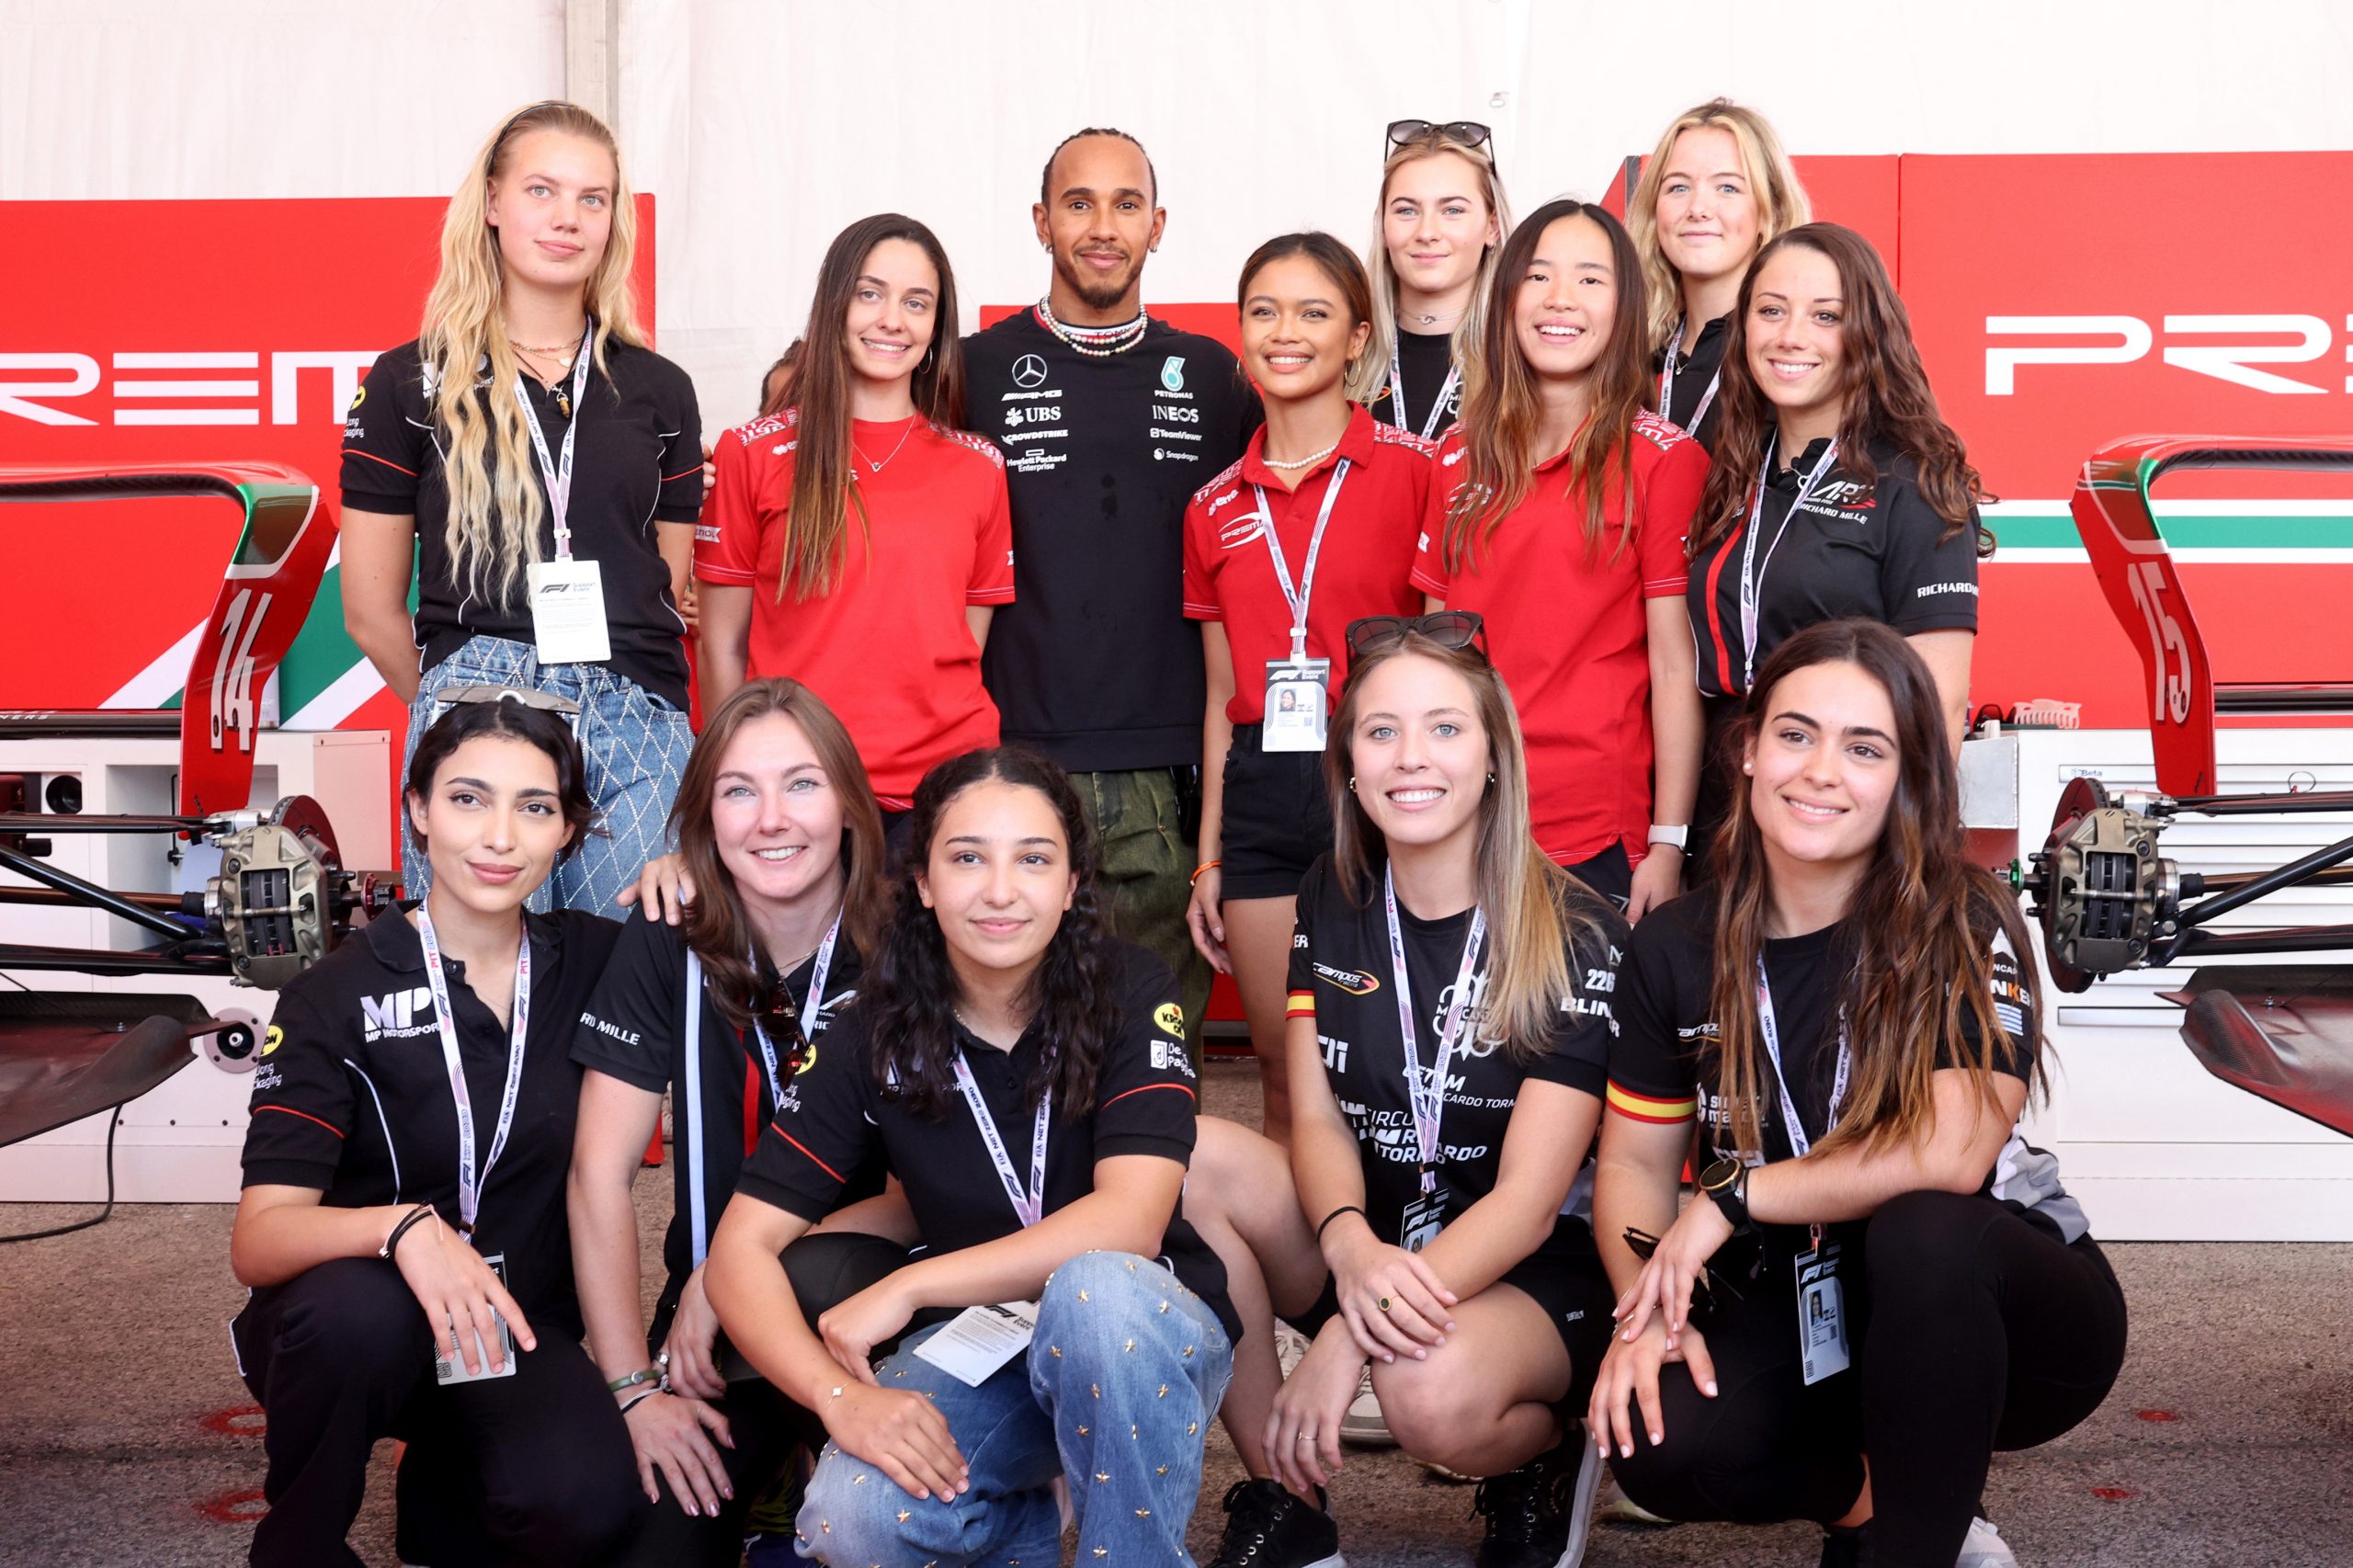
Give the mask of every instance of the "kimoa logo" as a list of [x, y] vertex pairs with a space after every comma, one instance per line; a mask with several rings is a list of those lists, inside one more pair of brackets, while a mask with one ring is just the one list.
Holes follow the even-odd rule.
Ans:
[[362, 1001], [363, 1040], [369, 1040], [386, 1038], [407, 1038], [435, 1031], [436, 1027], [431, 991], [427, 987], [420, 986], [379, 996], [365, 997]]
[[[2031, 365], [2116, 366], [2139, 362], [2155, 347], [2160, 328], [2166, 341], [2159, 355], [2163, 364], [2269, 394], [2325, 393], [2340, 389], [2252, 368], [2258, 365], [2317, 363], [2328, 359], [2337, 335], [2329, 318], [2294, 313], [2200, 313], [2163, 315], [2155, 327], [2142, 317], [2118, 314], [1987, 316], [1984, 325], [1988, 338], [2068, 339], [2076, 341], [1988, 345], [1984, 351], [1986, 396], [2016, 395], [2018, 368]], [[2341, 390], [2353, 393], [2353, 375], [2347, 375]], [[2353, 316], [2347, 317], [2347, 332], [2353, 335]], [[2238, 338], [2238, 342], [2212, 342], [2217, 337]]]
[[1313, 967], [1318, 978], [1351, 994], [1359, 995], [1369, 994], [1380, 988], [1380, 980], [1369, 973], [1338, 969], [1317, 961]]

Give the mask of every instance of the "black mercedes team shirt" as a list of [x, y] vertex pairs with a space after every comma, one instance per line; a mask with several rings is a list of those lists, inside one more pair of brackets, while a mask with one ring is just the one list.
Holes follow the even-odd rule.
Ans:
[[1153, 321], [1136, 346], [1105, 358], [1081, 355], [1043, 326], [1033, 307], [965, 339], [969, 426], [1002, 449], [1012, 511], [1017, 597], [996, 611], [983, 653], [983, 679], [1000, 711], [1003, 740], [1033, 745], [1073, 771], [1110, 771], [1198, 764], [1206, 685], [1199, 628], [1181, 612], [1184, 510], [1193, 492], [1233, 462], [1260, 415], [1233, 355], [1214, 341]]
[[[614, 670], [683, 710], [688, 700], [684, 625], [670, 593], [670, 573], [659, 553], [655, 523], [694, 523], [702, 496], [700, 431], [694, 390], [685, 371], [655, 352], [614, 339], [607, 347], [609, 377], [592, 371], [580, 403], [569, 515], [574, 556], [599, 562]], [[441, 663], [472, 636], [484, 635], [530, 644], [535, 635], [521, 588], [503, 606], [469, 596], [454, 576], [446, 537], [449, 503], [442, 464], [448, 437], [432, 424], [434, 396], [414, 341], [380, 356], [347, 412], [341, 474], [344, 507], [415, 517], [420, 553], [415, 625], [424, 670]], [[522, 379], [553, 462], [559, 462], [567, 424], [557, 393], [527, 375]], [[553, 519], [544, 509], [540, 529], [542, 559], [555, 557]], [[513, 399], [513, 387], [491, 388], [485, 379], [476, 396]], [[547, 494], [535, 458], [526, 453], [532, 483]], [[568, 397], [570, 378], [558, 384]]]
[[[1758, 517], [1754, 569], [1757, 585], [1757, 669], [1781, 642], [1810, 625], [1847, 616], [1875, 619], [1907, 636], [1940, 630], [1977, 630], [1979, 591], [1975, 508], [1967, 525], [1947, 537], [1949, 526], [1919, 492], [1915, 464], [1892, 448], [1873, 446], [1874, 478], [1865, 482], [1841, 461], [1832, 467], [1792, 514], [1801, 489], [1828, 447], [1827, 438], [1810, 443], [1793, 465], [1774, 467]], [[1697, 645], [1697, 677], [1702, 695], [1711, 699], [1744, 695], [1745, 643], [1740, 605], [1751, 493], [1731, 533], [1691, 562], [1686, 597]]]
[[[1290, 970], [1288, 1016], [1313, 1017], [1331, 1088], [1357, 1139], [1364, 1175], [1368, 1222], [1384, 1241], [1399, 1242], [1405, 1209], [1419, 1198], [1419, 1150], [1407, 1086], [1385, 910], [1377, 871], [1364, 907], [1348, 901], [1327, 853], [1310, 869], [1300, 888]], [[1504, 1140], [1522, 1085], [1532, 1079], [1560, 1084], [1601, 1098], [1615, 1028], [1611, 996], [1629, 927], [1614, 909], [1595, 908], [1602, 937], [1575, 938], [1568, 958], [1574, 984], [1540, 1053], [1524, 1062], [1484, 1033], [1482, 997], [1491, 955], [1481, 953], [1460, 1042], [1450, 1061], [1439, 1132], [1442, 1157], [1437, 1181], [1449, 1193], [1449, 1221], [1495, 1189]], [[1470, 927], [1469, 911], [1435, 921], [1415, 917], [1400, 904], [1400, 922], [1423, 1071], [1433, 1065]], [[1562, 1225], [1589, 1225], [1590, 1166], [1581, 1173]]]
[[[1394, 381], [1384, 380], [1368, 406], [1376, 418], [1436, 440], [1454, 426], [1459, 418], [1461, 390], [1459, 380], [1449, 391], [1447, 382], [1453, 366], [1451, 333], [1416, 334], [1399, 329], [1396, 368], [1405, 393], [1402, 418], [1393, 396]], [[1446, 399], [1442, 413], [1437, 408], [1442, 393]]]
[[[429, 1203], [453, 1226], [460, 1214], [458, 1122], [418, 934], [406, 918], [381, 917], [284, 988], [257, 1062], [243, 1157], [244, 1186], [285, 1185], [315, 1188], [333, 1208]], [[527, 915], [531, 963], [531, 1000], [516, 1111], [506, 1145], [482, 1183], [473, 1246], [483, 1256], [505, 1254], [508, 1289], [537, 1331], [578, 1337], [582, 1331], [572, 1271], [565, 1196], [581, 1076], [569, 1056], [581, 1010], [620, 928], [584, 911]], [[494, 1137], [509, 1058], [509, 1031], [471, 989], [463, 962], [444, 956], [444, 970], [474, 1120], [477, 1162], [486, 1159]]]
[[[699, 1094], [688, 1101], [686, 1013], [689, 950], [682, 929], [638, 913], [622, 927], [605, 972], [578, 1018], [572, 1062], [654, 1095], [674, 1090], [675, 1205], [663, 1252], [667, 1278], [654, 1321], [665, 1323], [694, 1265], [693, 1176], [688, 1153], [699, 1131], [703, 1161], [699, 1183], [706, 1249], [756, 1137], [777, 1112], [779, 1085], [771, 1084], [757, 1041], [729, 1026], [708, 976], [703, 982], [696, 1052]], [[862, 967], [856, 947], [844, 936], [835, 945], [805, 1051], [793, 1027], [768, 1029], [785, 1099], [797, 1093], [796, 1077], [815, 1063], [838, 1015], [856, 995]], [[814, 954], [783, 979], [790, 1013], [797, 1019], [814, 983]], [[882, 1190], [879, 1172], [853, 1181], [843, 1200], [853, 1201]]]
[[[1721, 395], [1709, 397], [1720, 376], [1728, 335], [1729, 314], [1707, 321], [1694, 341], [1688, 335], [1676, 361], [1677, 369], [1666, 403], [1656, 412], [1694, 437], [1712, 456], [1721, 416]], [[1665, 347], [1654, 358], [1654, 376], [1663, 373], [1666, 366]], [[1699, 412], [1703, 400], [1709, 404], [1703, 415]]]
[[[1608, 1103], [1612, 1112], [1654, 1124], [1698, 1121], [1716, 1157], [1733, 1156], [1726, 1107], [1714, 1087], [1711, 1056], [1721, 1028], [1712, 1011], [1714, 894], [1704, 892], [1678, 898], [1647, 915], [1632, 937], [1619, 991], [1620, 1030], [1608, 1063]], [[1837, 990], [1857, 960], [1857, 933], [1848, 920], [1806, 935], [1766, 941], [1763, 954], [1790, 1098], [1811, 1143], [1826, 1136], [1837, 1066]], [[2073, 1242], [2088, 1229], [2082, 1209], [2060, 1184], [2056, 1157], [2026, 1143], [2021, 1119], [1980, 1191]], [[2030, 1082], [2040, 1048], [2040, 1032], [2016, 954], [1996, 926], [1987, 921], [1995, 1010], [2011, 1050], [1995, 1054], [1995, 1069]], [[1775, 1087], [1768, 1077], [1758, 1109], [1762, 1155], [1768, 1163], [1796, 1157]], [[1980, 1036], [1972, 1012], [1961, 1013], [1961, 1034], [1972, 1054]], [[1939, 1045], [1938, 1069], [1964, 1065], [1948, 1041]], [[1787, 1225], [1779, 1241], [1795, 1251], [1807, 1228]]]
[[[964, 1097], [953, 1092], [939, 1120], [920, 1117], [876, 1086], [870, 1067], [874, 1048], [860, 1008], [850, 1007], [763, 1137], [740, 1177], [739, 1191], [814, 1222], [838, 1206], [849, 1178], [877, 1152], [901, 1180], [926, 1251], [936, 1255], [984, 1244], [1016, 1233], [1021, 1224]], [[1078, 1115], [1057, 1104], [1050, 1119], [1043, 1212], [1051, 1214], [1092, 1193], [1096, 1162], [1115, 1155], [1149, 1154], [1188, 1164], [1196, 1131], [1195, 1074], [1186, 1052], [1176, 982], [1164, 963], [1141, 949], [1122, 945], [1121, 1025], [1100, 1063], [1094, 1106]], [[1006, 1052], [959, 1032], [966, 1060], [1022, 1186], [1028, 1187], [1036, 1112], [1024, 1089], [1046, 1043], [1033, 1027]], [[1224, 1268], [1179, 1214], [1170, 1221], [1160, 1256], [1181, 1280], [1211, 1305], [1236, 1344], [1243, 1331], [1225, 1293]]]

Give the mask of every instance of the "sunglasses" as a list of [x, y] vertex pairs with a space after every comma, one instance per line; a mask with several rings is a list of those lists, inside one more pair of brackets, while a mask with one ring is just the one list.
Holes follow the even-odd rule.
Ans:
[[449, 687], [435, 694], [436, 720], [455, 707], [487, 702], [506, 701], [562, 717], [576, 740], [579, 733], [582, 708], [577, 701], [534, 688], [489, 685], [471, 685]]
[[1441, 139], [1462, 143], [1473, 148], [1491, 148], [1492, 129], [1483, 123], [1468, 120], [1435, 122], [1418, 119], [1405, 119], [1391, 122], [1386, 129], [1386, 141], [1390, 147], [1403, 147], [1423, 139]]
[[[1741, 1291], [1730, 1283], [1729, 1278], [1711, 1267], [1703, 1266], [1700, 1277], [1694, 1285], [1694, 1304], [1703, 1311], [1714, 1312], [1720, 1291], [1722, 1298], [1736, 1301], [1744, 1299]], [[1653, 1258], [1661, 1238], [1630, 1225], [1623, 1231], [1623, 1238], [1630, 1249], [1645, 1264]], [[1756, 1278], [1756, 1269], [1751, 1268], [1751, 1279]]]
[[1345, 639], [1351, 660], [1358, 660], [1399, 644], [1409, 633], [1421, 636], [1449, 650], [1475, 647], [1483, 656], [1486, 651], [1482, 641], [1483, 620], [1476, 612], [1445, 610], [1417, 617], [1381, 616], [1359, 618], [1347, 625]]

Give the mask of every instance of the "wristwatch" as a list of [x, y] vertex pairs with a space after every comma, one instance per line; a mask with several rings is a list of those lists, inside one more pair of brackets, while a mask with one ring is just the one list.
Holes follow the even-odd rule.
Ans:
[[1682, 850], [1688, 850], [1690, 828], [1688, 824], [1671, 825], [1654, 824], [1648, 827], [1647, 842], [1651, 844], [1665, 844]]
[[1736, 1158], [1719, 1158], [1702, 1169], [1699, 1176], [1700, 1190], [1713, 1201], [1730, 1222], [1735, 1235], [1748, 1234], [1756, 1228], [1746, 1203], [1745, 1188], [1749, 1166]]

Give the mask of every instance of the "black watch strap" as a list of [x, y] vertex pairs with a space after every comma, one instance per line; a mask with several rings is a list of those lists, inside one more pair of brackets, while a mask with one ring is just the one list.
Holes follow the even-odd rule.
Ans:
[[1699, 1179], [1702, 1191], [1715, 1203], [1731, 1224], [1735, 1234], [1747, 1234], [1756, 1228], [1747, 1206], [1745, 1188], [1749, 1168], [1745, 1163], [1733, 1159], [1720, 1159], [1702, 1170]]

